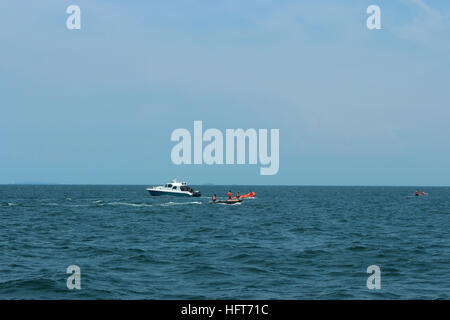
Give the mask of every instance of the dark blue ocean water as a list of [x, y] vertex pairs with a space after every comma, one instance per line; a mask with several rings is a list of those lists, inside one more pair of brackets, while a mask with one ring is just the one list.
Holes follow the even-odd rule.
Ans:
[[[145, 186], [0, 186], [0, 298], [9, 299], [296, 299], [450, 299], [450, 188], [426, 188], [429, 196], [413, 197], [414, 187], [253, 187], [257, 197], [235, 206], [209, 204], [209, 197], [191, 198], [152, 197], [146, 193]], [[81, 290], [68, 290], [66, 269], [70, 264], [81, 267]], [[377, 264], [381, 270], [381, 290], [368, 290], [366, 268]], [[250, 187], [240, 186], [197, 186], [206, 195], [223, 195], [230, 189], [246, 193]]]

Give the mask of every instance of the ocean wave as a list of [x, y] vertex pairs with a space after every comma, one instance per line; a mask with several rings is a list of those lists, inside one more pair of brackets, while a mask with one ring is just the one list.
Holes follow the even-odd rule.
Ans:
[[22, 291], [27, 289], [32, 290], [42, 291], [51, 290], [53, 291], [58, 289], [62, 291], [64, 290], [64, 287], [60, 285], [57, 281], [47, 278], [41, 277], [31, 277], [33, 278], [12, 279], [0, 282], [0, 291], [5, 290], [11, 291], [12, 290], [18, 290]]
[[60, 204], [52, 202], [50, 203], [42, 203], [42, 205], [47, 206], [59, 206]]
[[97, 207], [101, 207], [107, 205], [107, 203], [106, 203], [102, 200], [96, 200], [91, 202], [91, 206]]
[[3, 205], [2, 206], [8, 207], [17, 206], [21, 206], [21, 204], [18, 204], [10, 202], [5, 202], [1, 204]]
[[90, 205], [81, 204], [77, 204], [79, 205], [65, 205], [68, 207], [87, 207]]

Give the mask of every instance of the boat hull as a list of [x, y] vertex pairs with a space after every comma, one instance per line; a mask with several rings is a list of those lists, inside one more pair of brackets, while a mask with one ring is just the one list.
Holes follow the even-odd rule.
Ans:
[[172, 192], [156, 190], [151, 190], [147, 189], [148, 192], [153, 196], [168, 196], [187, 197], [192, 197], [193, 195], [189, 193], [177, 192]]

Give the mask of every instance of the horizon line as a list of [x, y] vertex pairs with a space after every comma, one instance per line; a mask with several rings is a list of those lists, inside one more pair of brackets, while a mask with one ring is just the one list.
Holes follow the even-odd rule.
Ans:
[[[388, 185], [370, 184], [366, 185], [354, 184], [222, 184], [204, 183], [199, 184], [188, 184], [194, 186], [286, 186], [309, 187], [450, 187], [450, 185]], [[161, 185], [157, 183], [155, 184], [133, 184], [127, 183], [123, 184], [117, 183], [110, 184], [106, 183], [36, 183], [38, 182], [30, 183], [23, 182], [21, 183], [0, 183], [0, 186], [64, 186], [140, 186]]]

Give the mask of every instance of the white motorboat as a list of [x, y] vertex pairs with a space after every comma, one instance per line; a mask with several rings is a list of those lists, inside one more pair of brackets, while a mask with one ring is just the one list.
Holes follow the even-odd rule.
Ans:
[[188, 186], [186, 182], [179, 182], [175, 178], [171, 183], [167, 183], [163, 186], [157, 186], [145, 189], [153, 196], [160, 196], [164, 195], [177, 196], [183, 196], [200, 197], [201, 195], [200, 191], [195, 191]]

